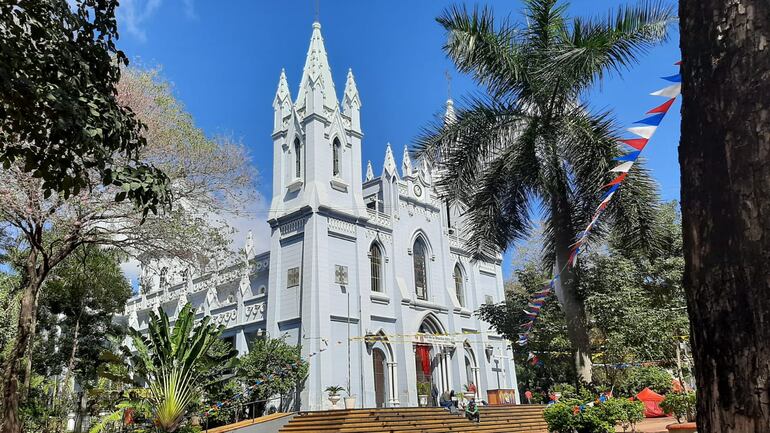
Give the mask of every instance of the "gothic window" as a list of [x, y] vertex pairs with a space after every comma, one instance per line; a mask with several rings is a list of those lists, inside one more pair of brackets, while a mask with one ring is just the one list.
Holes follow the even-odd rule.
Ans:
[[294, 169], [295, 178], [302, 178], [302, 169], [301, 148], [301, 144], [299, 138], [295, 138], [294, 144], [295, 160], [295, 171]]
[[380, 247], [375, 243], [373, 243], [369, 252], [371, 275], [371, 292], [383, 292], [382, 281], [382, 253]]
[[415, 285], [415, 293], [418, 299], [423, 300], [428, 300], [427, 291], [427, 263], [426, 259], [427, 255], [427, 247], [422, 238], [417, 238], [413, 247], [413, 262]]
[[456, 264], [454, 271], [454, 279], [456, 294], [460, 306], [464, 307], [465, 303], [463, 281], [464, 279], [462, 271], [459, 264]]
[[340, 176], [340, 166], [341, 150], [341, 146], [339, 140], [335, 137], [332, 148], [333, 154], [333, 176]]

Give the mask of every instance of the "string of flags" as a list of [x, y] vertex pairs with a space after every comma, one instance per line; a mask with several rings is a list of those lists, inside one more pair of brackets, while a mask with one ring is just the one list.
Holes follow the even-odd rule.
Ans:
[[235, 394], [232, 398], [225, 400], [213, 403], [201, 413], [201, 417], [207, 417], [214, 413], [242, 400], [246, 397], [250, 397], [256, 388], [263, 384], [271, 381], [276, 378], [284, 378], [293, 372], [298, 366], [298, 364], [285, 364], [283, 369], [275, 373], [271, 373], [261, 378], [256, 380], [242, 391]]
[[[672, 83], [664, 88], [654, 92], [650, 95], [666, 98], [666, 102], [646, 112], [646, 117], [634, 123], [636, 125], [626, 130], [636, 137], [618, 140], [632, 149], [626, 153], [615, 158], [618, 164], [609, 171], [615, 176], [610, 182], [602, 186], [604, 190], [601, 200], [586, 228], [578, 234], [576, 242], [570, 246], [570, 253], [567, 261], [551, 280], [546, 283], [542, 289], [533, 293], [524, 313], [528, 319], [524, 324], [520, 325], [521, 329], [517, 343], [521, 346], [526, 346], [529, 340], [529, 336], [546, 301], [550, 294], [554, 292], [555, 285], [561, 275], [567, 268], [576, 266], [578, 256], [590, 233], [609, 203], [620, 187], [643, 150], [647, 145], [665, 116], [681, 92], [681, 74], [676, 74], [662, 78]], [[529, 361], [537, 358], [534, 354], [530, 353]], [[680, 61], [675, 65], [681, 65]]]

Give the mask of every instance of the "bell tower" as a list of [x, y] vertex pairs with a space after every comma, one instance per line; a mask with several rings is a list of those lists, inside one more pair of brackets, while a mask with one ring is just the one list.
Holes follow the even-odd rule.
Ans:
[[274, 150], [273, 179], [273, 194], [271, 206], [270, 219], [281, 218], [301, 208], [309, 207], [314, 210], [325, 207], [357, 217], [364, 213], [365, 208], [361, 191], [361, 138], [360, 111], [361, 103], [352, 70], [348, 71], [341, 105], [338, 100], [319, 23], [315, 22], [312, 27], [312, 34], [296, 100], [292, 103], [285, 71], [281, 72], [273, 106], [275, 114], [273, 134]]

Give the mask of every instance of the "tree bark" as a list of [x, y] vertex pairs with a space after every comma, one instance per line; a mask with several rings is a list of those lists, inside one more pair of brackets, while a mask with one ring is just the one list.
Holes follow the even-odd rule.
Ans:
[[28, 257], [26, 266], [25, 285], [22, 293], [17, 333], [13, 348], [9, 354], [4, 370], [3, 383], [3, 418], [2, 433], [20, 433], [22, 428], [19, 416], [19, 408], [20, 398], [19, 381], [24, 382], [26, 378], [21, 377], [24, 370], [22, 364], [29, 352], [29, 344], [34, 333], [36, 314], [37, 295], [43, 278], [38, 272], [36, 251], [32, 249]]
[[698, 432], [746, 432], [757, 433], [770, 431], [770, 181], [770, 3], [766, 0], [680, 0], [680, 18], [683, 89], [682, 122], [680, 152], [685, 267], [684, 282], [687, 294], [698, 395]]
[[572, 224], [568, 201], [565, 196], [553, 198], [552, 211], [553, 225], [556, 231], [555, 235], [556, 261], [556, 272], [564, 268], [556, 282], [556, 293], [564, 311], [569, 339], [575, 352], [575, 367], [578, 380], [588, 383], [592, 382], [592, 366], [590, 342], [587, 318], [584, 301], [577, 292], [578, 286], [577, 277], [570, 266], [564, 267], [569, 258], [569, 249], [573, 241], [574, 233], [571, 229]]

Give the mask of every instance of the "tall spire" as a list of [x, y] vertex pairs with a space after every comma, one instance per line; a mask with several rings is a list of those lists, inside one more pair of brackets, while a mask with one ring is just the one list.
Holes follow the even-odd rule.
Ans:
[[300, 83], [299, 93], [295, 104], [298, 109], [306, 105], [307, 94], [318, 86], [323, 97], [323, 105], [329, 108], [335, 108], [337, 105], [336, 93], [335, 88], [321, 31], [321, 26], [319, 22], [314, 22], [312, 27], [313, 29], [302, 77]]

